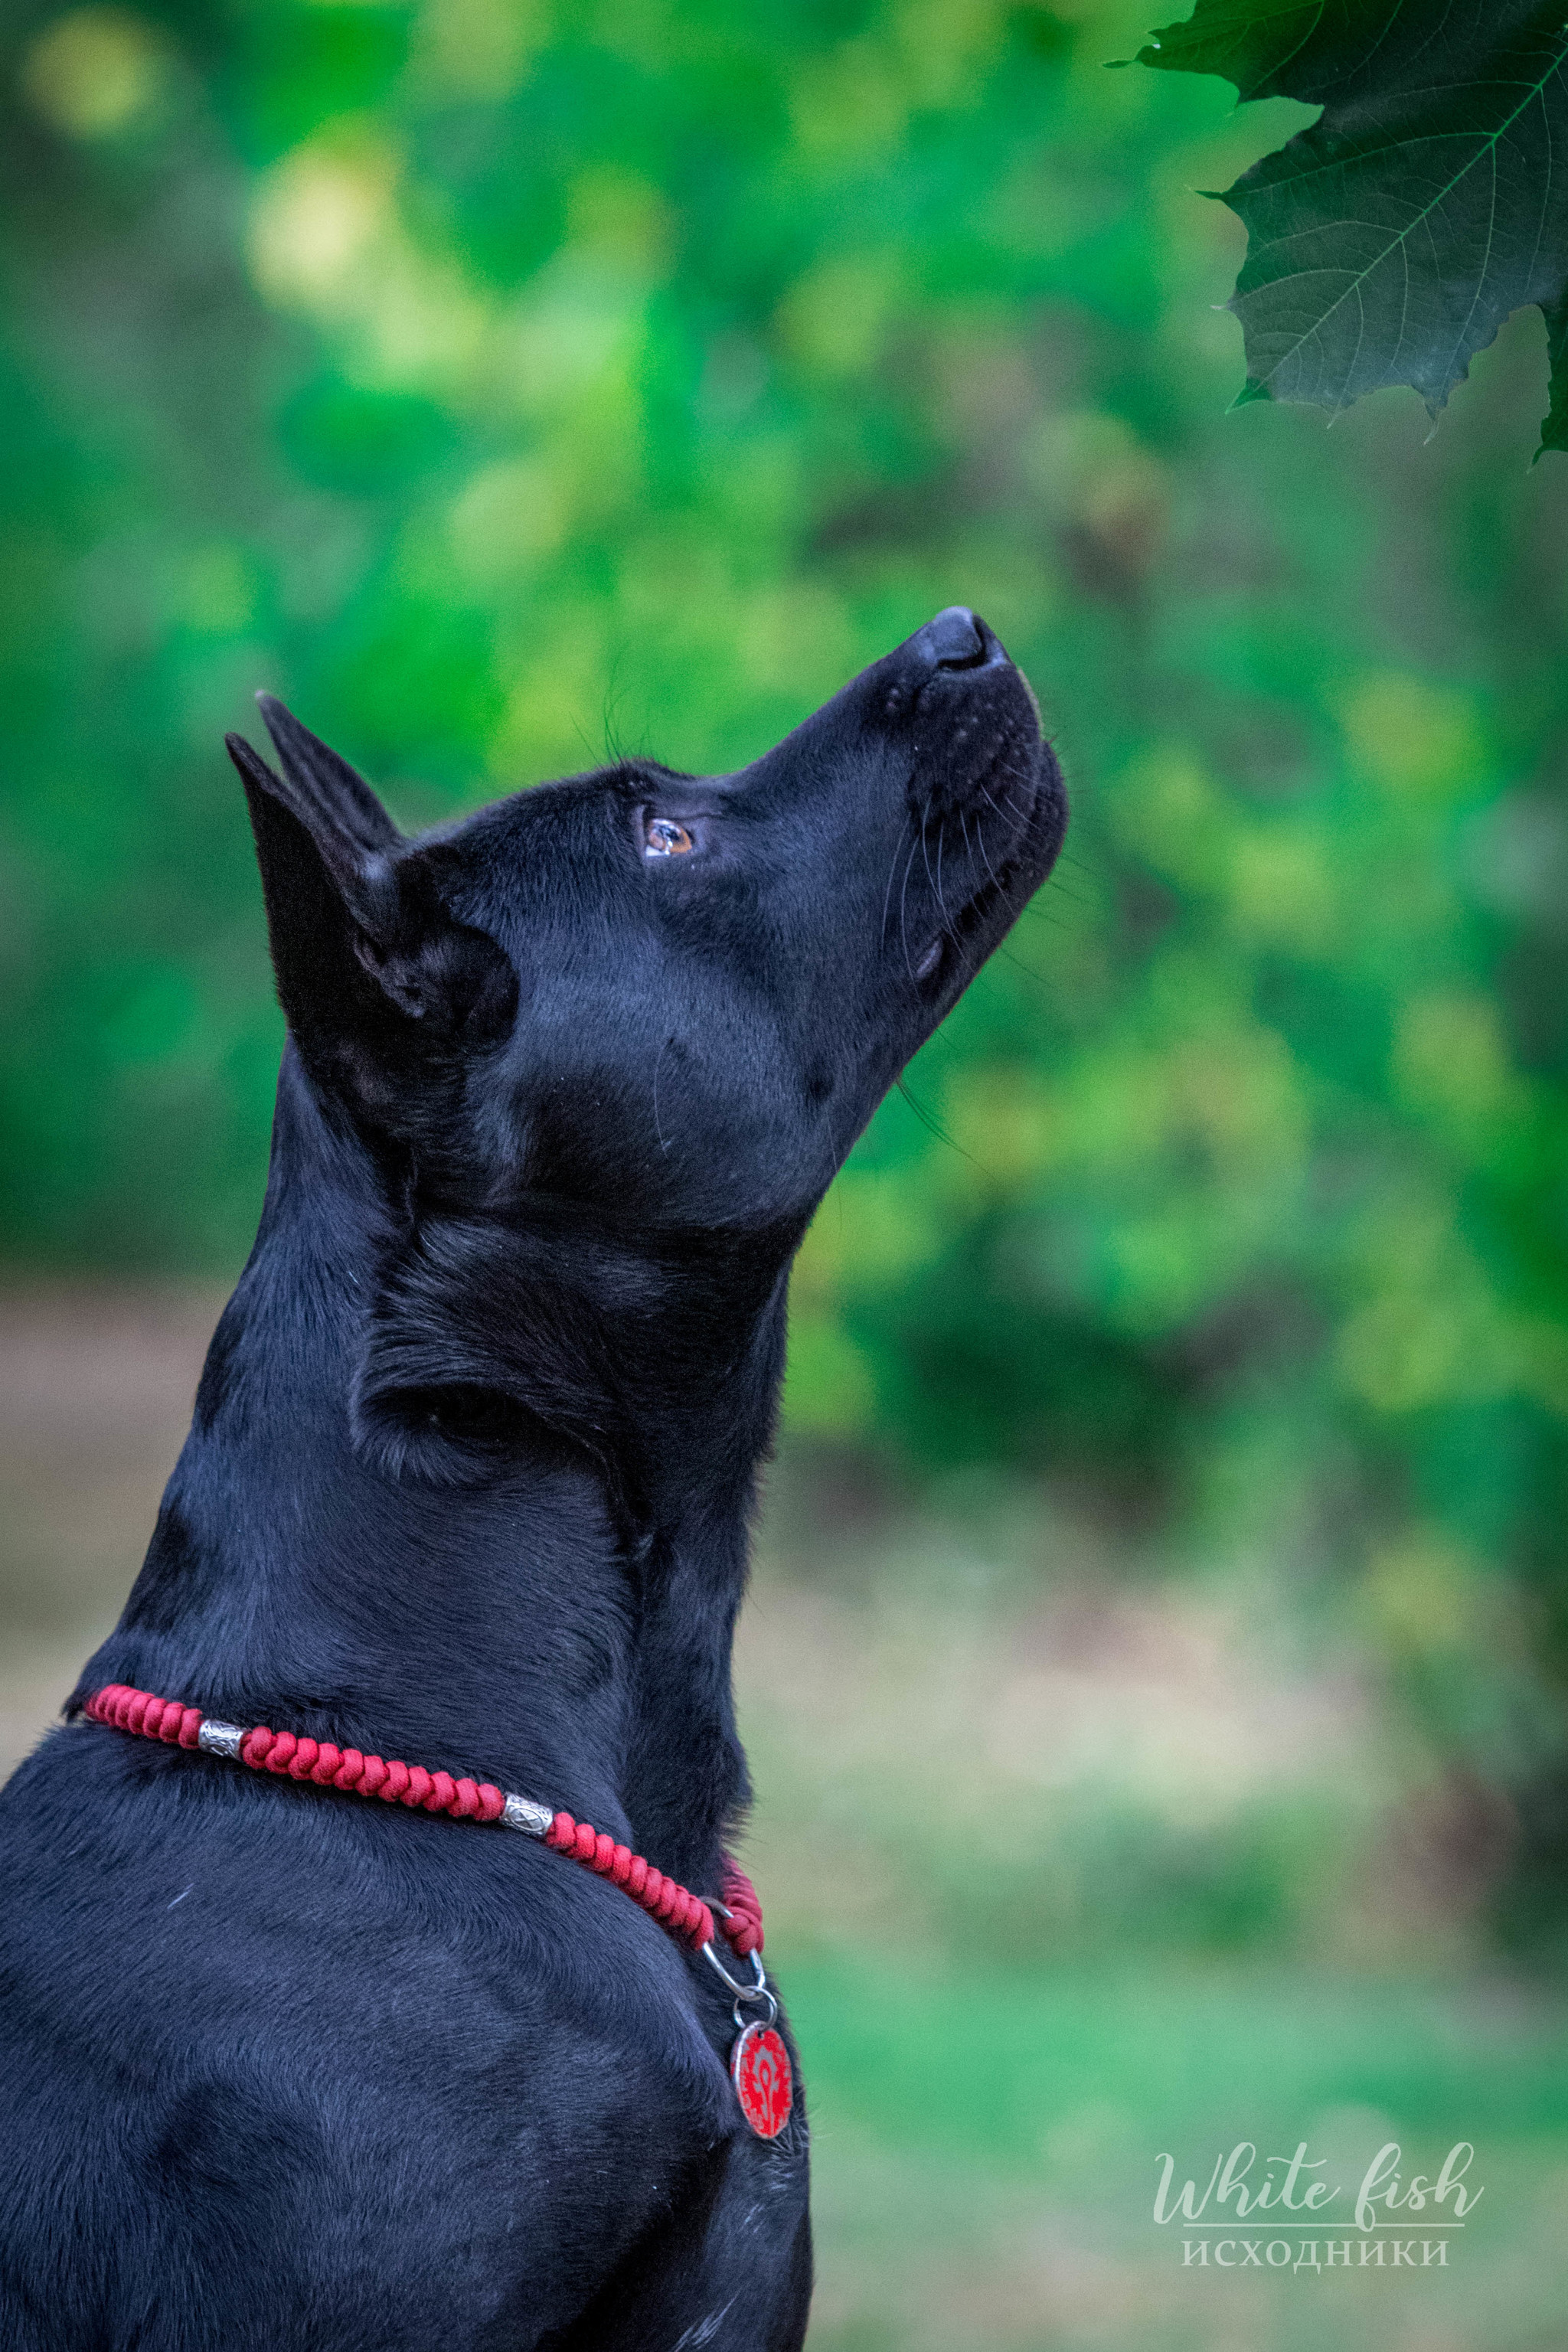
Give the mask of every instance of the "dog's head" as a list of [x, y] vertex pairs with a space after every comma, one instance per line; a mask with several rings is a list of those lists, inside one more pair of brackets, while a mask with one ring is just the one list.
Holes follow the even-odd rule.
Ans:
[[262, 705], [282, 773], [231, 736], [255, 825], [280, 1001], [315, 1088], [434, 1209], [494, 1219], [547, 1201], [613, 1231], [797, 1233], [879, 1099], [1002, 939], [1054, 861], [1066, 822], [1062, 782], [1026, 684], [986, 625], [960, 607], [942, 613], [744, 771], [696, 779], [640, 760], [513, 795], [454, 825], [405, 840], [365, 782], [269, 698]]

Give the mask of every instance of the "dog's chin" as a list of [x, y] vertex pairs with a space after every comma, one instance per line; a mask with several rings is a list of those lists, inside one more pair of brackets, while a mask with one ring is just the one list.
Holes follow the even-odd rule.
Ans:
[[[913, 963], [912, 976], [924, 999], [946, 1007], [1000, 944], [1033, 894], [1051, 874], [1066, 830], [1066, 800], [1059, 767], [1047, 743], [1037, 740], [1027, 798], [1008, 835], [987, 847], [981, 878], [962, 905], [944, 919]], [[1022, 781], [1014, 773], [1014, 789]]]

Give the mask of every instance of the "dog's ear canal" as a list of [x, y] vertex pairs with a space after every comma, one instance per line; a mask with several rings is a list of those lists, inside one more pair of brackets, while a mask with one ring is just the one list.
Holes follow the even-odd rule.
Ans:
[[488, 935], [458, 919], [443, 900], [429, 856], [408, 845], [368, 782], [271, 696], [257, 697], [279, 761], [279, 774], [237, 734], [225, 739], [246, 789], [261, 873], [279, 994], [290, 1027], [302, 1045], [369, 1027], [388, 1044], [408, 1024], [421, 1024], [429, 1045], [480, 1016], [485, 1026], [498, 1028], [509, 1018], [516, 983], [507, 959]]

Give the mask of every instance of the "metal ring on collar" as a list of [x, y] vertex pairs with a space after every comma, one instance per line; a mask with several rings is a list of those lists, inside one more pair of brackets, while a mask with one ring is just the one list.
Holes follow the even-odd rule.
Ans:
[[754, 1949], [749, 1956], [753, 1972], [753, 1982], [748, 1985], [733, 1978], [718, 1957], [710, 1938], [700, 1947], [701, 1955], [731, 1992], [741, 2001], [773, 2001], [773, 1998], [767, 1985], [766, 1975], [759, 1954]]

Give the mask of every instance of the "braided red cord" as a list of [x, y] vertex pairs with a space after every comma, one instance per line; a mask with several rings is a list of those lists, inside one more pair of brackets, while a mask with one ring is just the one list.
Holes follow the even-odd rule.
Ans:
[[728, 1855], [723, 1865], [723, 1900], [731, 1915], [726, 1923], [726, 1937], [742, 1958], [763, 1950], [763, 1908], [752, 1880]]
[[[493, 1784], [437, 1772], [258, 1725], [242, 1737], [238, 1760], [253, 1769], [455, 1818], [493, 1822], [504, 1811], [506, 1793]], [[700, 1947], [714, 1937], [714, 1919], [709, 1905], [626, 1847], [563, 1811], [556, 1812], [542, 1842], [616, 1884], [664, 1927]], [[125, 1685], [110, 1685], [89, 1696], [83, 1711], [100, 1724], [187, 1748], [197, 1747], [203, 1711]], [[728, 1939], [741, 1958], [763, 1948], [761, 1906], [749, 1878], [727, 1860], [723, 1898], [732, 1916], [725, 1927]]]
[[238, 1759], [254, 1769], [321, 1785], [330, 1785], [361, 1795], [456, 1818], [495, 1821], [505, 1808], [505, 1792], [494, 1785], [426, 1770], [310, 1738], [257, 1726], [245, 1735]]
[[123, 1685], [110, 1685], [89, 1696], [83, 1710], [95, 1720], [121, 1729], [189, 1748], [195, 1747], [203, 1717], [201, 1710]]
[[714, 1917], [708, 1905], [606, 1835], [574, 1820], [569, 1813], [558, 1811], [544, 1838], [545, 1843], [613, 1881], [671, 1933], [687, 1936], [698, 1947], [713, 1939]]

